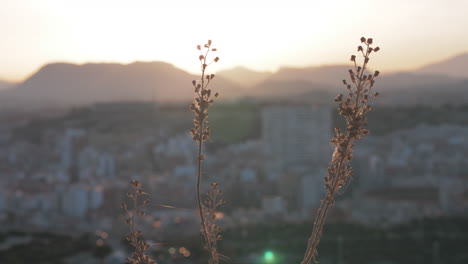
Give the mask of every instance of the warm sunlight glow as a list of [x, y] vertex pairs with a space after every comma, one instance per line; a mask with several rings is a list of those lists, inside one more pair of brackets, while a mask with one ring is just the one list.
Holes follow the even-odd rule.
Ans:
[[[130, 1], [107, 0], [95, 1], [91, 0], [75, 1], [51, 0], [38, 1], [28, 0], [2, 2], [0, 10], [0, 30], [7, 38], [0, 42], [3, 63], [0, 67], [0, 79], [22, 79], [48, 62], [59, 61], [82, 63], [91, 61], [102, 62], [165, 61], [192, 72], [198, 70], [193, 50], [196, 44], [204, 42], [209, 38], [213, 40], [223, 61], [222, 67], [227, 69], [240, 64], [256, 70], [273, 70], [283, 65], [303, 66], [342, 62], [350, 47], [342, 47], [361, 35], [371, 35], [386, 44], [388, 53], [382, 53], [383, 70], [414, 67], [466, 51], [468, 37], [464, 30], [468, 25], [464, 12], [468, 7], [468, 1], [454, 0], [448, 4], [444, 1], [375, 1], [367, 0], [347, 1], [343, 0], [325, 1], [270, 1], [164, 1], [144, 0]], [[391, 47], [399, 47], [400, 56], [396, 56]], [[456, 35], [457, 46], [453, 43]]]

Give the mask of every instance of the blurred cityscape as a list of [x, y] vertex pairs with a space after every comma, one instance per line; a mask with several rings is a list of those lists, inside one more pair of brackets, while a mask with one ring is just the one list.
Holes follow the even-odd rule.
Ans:
[[[209, 255], [218, 252], [219, 264], [302, 264], [312, 227], [325, 223], [318, 235], [317, 260], [322, 264], [468, 264], [468, 0], [417, 0], [255, 1], [247, 0], [225, 1], [6, 0], [0, 2], [0, 189], [0, 264], [129, 264], [135, 250], [129, 240], [145, 239], [138, 244], [159, 264], [207, 264]], [[337, 128], [346, 131], [345, 119], [338, 112], [338, 103], [349, 95], [373, 108], [366, 114], [368, 134], [352, 143], [352, 176], [335, 197], [324, 202], [326, 221], [314, 220], [325, 194], [324, 180], [336, 150], [330, 142]], [[211, 135], [203, 145], [203, 158], [190, 133], [195, 115], [190, 109], [200, 83], [208, 85], [216, 100], [210, 106], [208, 119]], [[198, 203], [225, 200], [208, 219], [211, 232], [209, 237], [216, 241], [216, 251], [204, 243]], [[201, 174], [201, 200], [198, 194], [198, 161], [205, 157]], [[363, 87], [363, 96], [351, 94], [347, 83]], [[146, 206], [136, 216], [132, 208], [139, 202]], [[132, 192], [138, 193], [140, 201], [132, 200]], [[136, 179], [143, 190], [134, 189]]]
[[[70, 110], [35, 113], [3, 114], [0, 130], [0, 229], [7, 234], [0, 244], [3, 250], [34, 242], [37, 231], [78, 236], [93, 234], [87, 241], [112, 248], [105, 256], [105, 263], [122, 263], [128, 254], [124, 240], [126, 229], [120, 204], [125, 198], [129, 180], [140, 180], [151, 203], [140, 227], [159, 253], [162, 263], [198, 263], [190, 255], [189, 243], [178, 239], [198, 239], [199, 220], [196, 208], [196, 146], [188, 132], [193, 117], [186, 105], [168, 105], [151, 102], [119, 102], [77, 107]], [[219, 182], [227, 202], [218, 218], [219, 223], [225, 230], [241, 230], [244, 238], [249, 235], [246, 227], [279, 223], [281, 229], [288, 225], [299, 225], [310, 222], [324, 193], [323, 180], [332, 151], [329, 141], [334, 127], [340, 127], [343, 122], [331, 105], [293, 101], [265, 101], [246, 99], [220, 103], [212, 108], [209, 119], [214, 135], [207, 145], [203, 184], [206, 190], [211, 182]], [[371, 135], [357, 143], [353, 163], [354, 173], [353, 180], [338, 199], [330, 217], [331, 222], [350, 223], [360, 226], [386, 228], [428, 218], [466, 217], [468, 206], [468, 143], [467, 108], [459, 105], [456, 110], [464, 119], [444, 122], [436, 125], [430, 125], [435, 121], [411, 115], [417, 107], [408, 107], [389, 118], [387, 112], [396, 113], [390, 106], [376, 108], [369, 118]], [[62, 263], [97, 263], [99, 252], [71, 255]], [[255, 264], [260, 257], [250, 252], [232, 258]], [[451, 115], [446, 106], [430, 109], [436, 116]], [[344, 263], [339, 260], [325, 258], [324, 263]], [[309, 230], [307, 225], [300, 241], [304, 243]], [[229, 238], [226, 234], [225, 244], [229, 249]], [[418, 111], [425, 111], [424, 105]]]

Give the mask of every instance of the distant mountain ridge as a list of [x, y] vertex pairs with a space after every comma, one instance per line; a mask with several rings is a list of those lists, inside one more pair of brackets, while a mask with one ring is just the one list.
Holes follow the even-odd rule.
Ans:
[[[155, 101], [165, 103], [186, 103], [193, 99], [193, 89], [191, 81], [200, 77], [184, 71], [164, 62], [136, 62], [128, 64], [108, 63], [90, 63], [79, 65], [67, 63], [50, 63], [21, 83], [7, 85], [7, 89], [0, 90], [0, 108], [21, 106], [34, 107], [51, 106], [64, 107], [77, 106], [102, 102], [129, 101]], [[285, 67], [275, 72], [262, 72], [250, 70], [244, 66], [218, 72], [213, 84], [212, 88], [220, 93], [222, 99], [233, 99], [243, 97], [250, 97], [264, 99], [296, 98], [318, 102], [331, 98], [338, 93], [345, 93], [341, 80], [348, 79], [348, 71], [352, 65], [325, 65], [321, 66], [299, 68]], [[468, 90], [468, 68], [468, 54], [464, 54], [439, 63], [431, 64], [411, 72], [388, 73], [382, 72], [376, 83], [376, 89], [383, 95], [380, 102], [391, 104], [433, 103], [437, 104], [452, 103], [468, 103], [468, 99], [465, 95]]]
[[[46, 65], [26, 80], [15, 87], [4, 91], [0, 91], [0, 100], [13, 100], [23, 103], [41, 104], [76, 105], [90, 104], [100, 102], [127, 101], [147, 101], [154, 100], [160, 102], [182, 102], [190, 100], [193, 96], [192, 80], [198, 77], [177, 68], [170, 64], [162, 62], [137, 62], [126, 65], [113, 63], [91, 63], [80, 65], [65, 63], [54, 63]], [[221, 77], [215, 79], [216, 84], [212, 87], [224, 97], [236, 97], [233, 93], [243, 90], [237, 85]]]
[[[417, 71], [387, 73], [383, 72], [376, 81], [375, 90], [384, 95], [379, 99], [381, 103], [388, 104], [408, 105], [409, 104], [432, 104], [437, 105], [454, 103], [459, 104], [468, 103], [468, 96], [466, 92], [468, 89], [468, 78], [463, 78], [456, 74], [453, 77], [442, 72], [431, 74]], [[282, 97], [291, 99], [321, 103], [339, 93], [345, 93], [342, 83], [343, 79], [349, 79], [348, 69], [352, 69], [352, 65], [326, 65], [322, 66], [317, 66], [301, 68], [284, 67], [273, 73], [261, 83], [249, 88], [249, 96], [255, 97], [270, 98], [270, 99]], [[460, 58], [464, 58], [462, 61], [468, 63], [468, 57], [461, 56], [458, 60], [461, 65]], [[373, 69], [368, 69], [369, 73], [374, 73]]]
[[272, 73], [267, 71], [255, 71], [242, 66], [238, 66], [231, 69], [225, 70], [218, 72], [218, 75], [245, 87], [249, 87], [254, 86], [262, 82], [268, 78]]
[[13, 87], [15, 84], [16, 86], [16, 83], [5, 81], [0, 80], [0, 91], [6, 89]]
[[452, 77], [468, 79], [468, 53], [465, 53], [443, 60], [439, 62], [427, 65], [416, 70], [416, 72], [423, 74], [435, 74], [444, 75]]

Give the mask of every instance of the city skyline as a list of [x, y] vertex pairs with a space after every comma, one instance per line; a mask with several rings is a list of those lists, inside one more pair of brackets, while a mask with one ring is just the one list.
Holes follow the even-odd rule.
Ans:
[[134, 61], [164, 61], [190, 72], [198, 72], [195, 46], [211, 38], [223, 63], [216, 70], [228, 69], [239, 65], [262, 71], [273, 71], [283, 66], [302, 67], [329, 64], [343, 64], [361, 36], [372, 37], [384, 48], [373, 65], [384, 71], [410, 70], [468, 52], [468, 37], [464, 30], [468, 25], [464, 12], [468, 6], [468, 2], [456, 0], [446, 1], [437, 0], [431, 1], [372, 1], [364, 0], [349, 2], [339, 0], [326, 2], [312, 1], [295, 1], [286, 3], [282, 1], [267, 1], [225, 3], [221, 4], [214, 1], [193, 2], [185, 1], [168, 2], [152, 1], [136, 1], [131, 4], [123, 1], [82, 1], [78, 2], [50, 0], [41, 2], [26, 0], [5, 2], [0, 12], [0, 29], [7, 38], [0, 43], [3, 61], [0, 67], [0, 79], [12, 81], [23, 80], [49, 62], [68, 62], [72, 63], [103, 62], [130, 63]]

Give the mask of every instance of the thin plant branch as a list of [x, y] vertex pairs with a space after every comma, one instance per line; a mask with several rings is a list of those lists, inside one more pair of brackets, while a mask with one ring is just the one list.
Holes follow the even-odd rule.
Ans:
[[377, 97], [378, 93], [371, 94], [372, 88], [374, 87], [375, 79], [381, 72], [375, 71], [373, 75], [366, 72], [368, 62], [371, 53], [380, 51], [379, 47], [372, 48], [373, 39], [361, 37], [361, 41], [364, 46], [358, 46], [358, 50], [363, 56], [362, 66], [358, 66], [355, 55], [351, 55], [351, 60], [354, 64], [354, 69], [349, 69], [349, 77], [353, 85], [349, 84], [343, 79], [343, 84], [349, 92], [345, 101], [341, 93], [334, 100], [339, 103], [339, 114], [343, 116], [347, 126], [345, 134], [335, 127], [335, 134], [330, 143], [334, 146], [334, 150], [331, 161], [329, 165], [327, 175], [324, 180], [326, 191], [325, 197], [321, 202], [316, 215], [311, 236], [310, 236], [304, 257], [300, 264], [309, 264], [313, 261], [317, 262], [317, 247], [319, 244], [323, 229], [329, 209], [335, 204], [335, 197], [341, 187], [347, 183], [352, 175], [352, 169], [350, 165], [355, 141], [368, 134], [367, 125], [367, 118], [366, 114], [372, 109], [370, 101], [371, 97]]
[[[212, 61], [208, 61], [209, 52], [215, 52], [216, 48], [211, 48], [212, 41], [208, 39], [208, 42], [203, 45], [203, 51], [201, 45], [198, 45], [197, 48], [200, 52], [199, 58], [201, 66], [201, 75], [199, 80], [193, 80], [192, 83], [196, 96], [194, 100], [191, 104], [191, 110], [195, 116], [193, 122], [194, 126], [191, 130], [192, 138], [198, 145], [197, 168], [197, 183], [196, 187], [197, 191], [197, 200], [202, 229], [202, 236], [203, 236], [206, 248], [209, 254], [209, 264], [215, 264], [219, 263], [219, 258], [217, 253], [216, 244], [212, 243], [210, 236], [210, 231], [201, 197], [201, 184], [203, 171], [202, 168], [202, 164], [205, 157], [203, 154], [203, 142], [207, 140], [210, 136], [210, 129], [207, 124], [208, 112], [208, 108], [214, 101], [211, 89], [208, 89], [208, 86], [215, 76], [214, 74], [206, 74], [207, 67], [212, 63], [218, 62], [219, 58], [215, 57]], [[218, 98], [218, 93], [214, 93], [214, 98]]]

